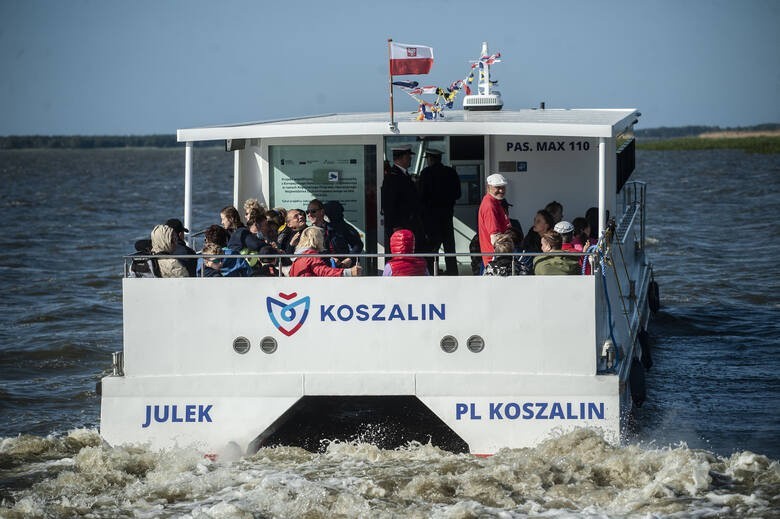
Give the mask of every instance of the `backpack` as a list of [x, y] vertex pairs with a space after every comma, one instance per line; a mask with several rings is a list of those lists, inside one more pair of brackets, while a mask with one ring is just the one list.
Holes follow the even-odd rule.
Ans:
[[[144, 259], [140, 258], [134, 258], [131, 263], [130, 270], [127, 277], [134, 278], [158, 278], [162, 277], [156, 258], [148, 258]], [[140, 253], [136, 253], [132, 255], [142, 254]]]
[[[127, 277], [136, 278], [158, 278], [162, 277], [158, 262], [156, 258], [133, 258], [131, 263], [130, 270]], [[136, 252], [130, 256], [151, 255], [151, 239], [141, 239], [136, 241], [135, 246]]]
[[246, 260], [245, 258], [241, 258], [241, 254], [237, 253], [226, 247], [223, 250], [223, 254], [227, 255], [236, 256], [234, 257], [222, 258], [222, 267], [221, 272], [224, 277], [250, 277], [252, 274], [252, 268]]

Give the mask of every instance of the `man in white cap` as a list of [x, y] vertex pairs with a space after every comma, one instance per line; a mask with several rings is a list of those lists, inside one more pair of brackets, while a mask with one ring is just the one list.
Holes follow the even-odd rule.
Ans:
[[494, 243], [498, 236], [511, 228], [509, 217], [502, 204], [505, 197], [507, 182], [506, 178], [497, 172], [488, 176], [486, 180], [487, 188], [479, 208], [478, 217], [478, 231], [480, 247], [480, 252], [488, 254], [481, 257], [485, 266], [491, 261], [494, 250]]
[[385, 175], [381, 189], [381, 207], [384, 218], [385, 250], [389, 252], [389, 239], [394, 231], [403, 228], [411, 230], [415, 235], [418, 250], [425, 250], [424, 246], [425, 242], [420, 211], [421, 207], [418, 193], [413, 181], [410, 176], [408, 170], [411, 164], [413, 154], [409, 145], [392, 148], [393, 165]]

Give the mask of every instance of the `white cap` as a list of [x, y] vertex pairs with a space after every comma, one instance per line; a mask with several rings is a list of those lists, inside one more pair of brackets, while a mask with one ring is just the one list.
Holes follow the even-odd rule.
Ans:
[[396, 155], [400, 155], [408, 153], [411, 154], [415, 154], [413, 153], [411, 145], [402, 145], [394, 147], [391, 150], [394, 156]]
[[498, 173], [495, 173], [488, 176], [486, 180], [487, 185], [496, 187], [505, 186], [508, 184], [506, 178], [502, 175]]
[[554, 225], [554, 231], [560, 234], [564, 234], [573, 232], [574, 228], [572, 224], [566, 221], [561, 221]]

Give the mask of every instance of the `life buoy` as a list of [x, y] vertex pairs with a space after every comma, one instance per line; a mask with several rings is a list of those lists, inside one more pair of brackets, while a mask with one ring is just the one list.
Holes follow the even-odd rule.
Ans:
[[639, 409], [646, 400], [646, 391], [644, 369], [639, 359], [633, 358], [629, 376], [630, 389], [633, 402]]

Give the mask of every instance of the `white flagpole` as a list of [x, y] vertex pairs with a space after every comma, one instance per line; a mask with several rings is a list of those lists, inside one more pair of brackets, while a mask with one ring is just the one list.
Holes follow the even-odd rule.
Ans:
[[390, 116], [390, 129], [395, 130], [394, 113], [393, 81], [392, 68], [391, 62], [392, 58], [392, 50], [391, 48], [393, 39], [389, 38], [388, 40], [388, 59], [389, 81], [389, 94]]

